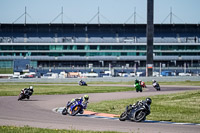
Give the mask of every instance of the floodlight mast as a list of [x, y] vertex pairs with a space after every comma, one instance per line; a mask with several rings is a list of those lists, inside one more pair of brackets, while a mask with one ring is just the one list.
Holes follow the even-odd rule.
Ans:
[[154, 0], [147, 0], [147, 25], [146, 30], [147, 42], [147, 46], [146, 61], [146, 76], [148, 77], [153, 76], [153, 44], [154, 30], [154, 26], [153, 22], [154, 16]]

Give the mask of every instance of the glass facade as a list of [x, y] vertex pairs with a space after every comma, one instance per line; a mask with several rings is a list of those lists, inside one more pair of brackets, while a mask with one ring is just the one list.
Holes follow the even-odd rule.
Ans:
[[12, 68], [13, 66], [13, 61], [0, 61], [0, 68]]
[[[121, 45], [89, 45], [85, 44], [87, 45], [16, 45], [1, 45], [0, 48], [0, 56], [44, 56], [42, 55], [49, 56], [65, 56], [69, 55], [88, 56], [145, 56], [146, 54], [146, 45], [129, 45], [125, 44]], [[164, 56], [162, 55], [169, 56], [175, 56], [173, 55], [183, 56], [187, 55], [192, 56], [196, 56], [200, 55], [200, 45], [190, 45], [192, 44], [184, 45], [169, 45], [171, 44], [165, 45], [160, 45], [156, 44], [158, 45], [154, 45], [154, 51], [155, 55]]]
[[[0, 29], [0, 61], [19, 59], [30, 59], [30, 66], [36, 67], [42, 64], [42, 66], [48, 66], [46, 63], [50, 66], [55, 65], [51, 61], [60, 61], [57, 66], [63, 67], [67, 62], [72, 66], [77, 65], [81, 65], [87, 66], [89, 63], [98, 66], [108, 66], [111, 64], [117, 66], [125, 66], [128, 64], [133, 67], [137, 61], [138, 66], [145, 66], [146, 56], [146, 44], [147, 40], [146, 35], [146, 24], [100, 24], [102, 25], [94, 24], [42, 24], [1, 24]], [[200, 54], [200, 26], [195, 24], [177, 24], [173, 25], [169, 24], [155, 24], [154, 45], [154, 57], [159, 57], [155, 61], [158, 66], [160, 62], [166, 61], [170, 66], [174, 64], [173, 66], [182, 65], [186, 62], [192, 66], [200, 62], [199, 58]], [[10, 60], [10, 64], [5, 62], [0, 67], [10, 67], [12, 64]], [[72, 56], [80, 56], [80, 58], [74, 57]], [[71, 56], [67, 57], [62, 58], [62, 56]], [[180, 58], [183, 56], [187, 56], [188, 57]], [[173, 63], [175, 59], [177, 63]], [[7, 56], [13, 56], [11, 57], [5, 57]], [[104, 62], [102, 64], [98, 62]], [[59, 58], [52, 58], [57, 57]]]

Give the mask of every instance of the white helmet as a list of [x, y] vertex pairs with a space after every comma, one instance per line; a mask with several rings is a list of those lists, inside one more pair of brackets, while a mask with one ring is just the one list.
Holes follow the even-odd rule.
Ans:
[[28, 87], [31, 89], [33, 89], [33, 86]]

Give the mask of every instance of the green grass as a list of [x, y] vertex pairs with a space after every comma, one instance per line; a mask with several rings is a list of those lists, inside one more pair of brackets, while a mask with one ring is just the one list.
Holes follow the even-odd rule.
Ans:
[[169, 82], [159, 82], [160, 85], [174, 85], [187, 86], [200, 86], [200, 81], [192, 81], [186, 80], [188, 81], [183, 81]]
[[[46, 95], [65, 94], [72, 94], [91, 93], [97, 93], [116, 92], [127, 91], [131, 91], [135, 90], [134, 87], [110, 86], [70, 86], [70, 85], [71, 84], [77, 84], [77, 83], [61, 83], [58, 85], [51, 85], [54, 84], [59, 84], [57, 83], [44, 83], [32, 82], [34, 83], [26, 82], [19, 82], [21, 83], [15, 82], [10, 82], [12, 83], [5, 82], [1, 82], [0, 85], [0, 96], [11, 96], [18, 95], [21, 89], [22, 89], [31, 85], [35, 86], [34, 87], [34, 95]], [[179, 85], [196, 86], [200, 86], [200, 81], [186, 81], [184, 82], [160, 82], [160, 85]], [[87, 84], [93, 84], [117, 84], [114, 82], [92, 82]], [[132, 82], [120, 82], [120, 84], [126, 84], [133, 85]], [[147, 84], [150, 84], [150, 82], [147, 82]], [[69, 84], [69, 85], [67, 85], [65, 84]]]
[[13, 74], [13, 69], [11, 68], [0, 68], [0, 74]]
[[[188, 86], [200, 86], [200, 81], [191, 81], [187, 80], [189, 81], [184, 81], [168, 82], [160, 82], [158, 83], [162, 86], [163, 85], [173, 85]], [[4, 85], [17, 84], [22, 85], [37, 84], [79, 84], [76, 82], [67, 82], [61, 83], [53, 82], [49, 83], [41, 82], [8, 82], [10, 83], [6, 82], [0, 82], [0, 85]], [[123, 82], [88, 82], [87, 81], [88, 85], [93, 84], [113, 84], [128, 85], [133, 85], [134, 83], [134, 79], [133, 81]], [[145, 82], [146, 85], [152, 85], [152, 82], [148, 81], [149, 82]]]
[[[152, 97], [151, 114], [146, 118], [150, 120], [167, 121], [175, 122], [194, 123], [200, 123], [200, 112], [199, 114], [200, 108], [200, 92], [199, 90], [197, 91], [193, 91], [181, 93], [165, 95], [152, 96], [151, 99]], [[132, 104], [139, 100], [145, 100], [146, 97], [143, 97], [139, 98], [128, 99], [109, 101], [105, 101], [97, 103], [91, 103], [89, 104], [87, 109], [91, 111], [98, 112], [115, 114], [119, 115], [124, 111], [126, 106], [130, 104]]]
[[0, 126], [0, 132], [3, 133], [119, 133], [121, 132], [109, 131], [89, 131], [73, 130], [53, 129], [35, 128], [27, 126], [22, 127], [8, 126]]
[[[102, 86], [75, 86], [57, 85], [59, 86], [55, 85], [45, 84], [47, 85], [34, 85], [34, 95], [49, 95], [66, 94], [74, 94], [91, 93], [96, 93], [113, 92], [130, 91], [136, 90], [133, 88], [135, 87], [116, 87]], [[11, 85], [1, 84], [0, 87], [0, 96], [14, 96], [19, 94], [21, 89], [26, 88], [24, 87], [29, 87], [29, 85], [20, 85], [22, 84], [16, 85]]]
[[[169, 82], [160, 82], [158, 81], [160, 85], [174, 85], [189, 86], [200, 86], [200, 81], [191, 81], [187, 80], [189, 81], [183, 81]], [[129, 85], [133, 85], [134, 83], [134, 78], [133, 81], [125, 82], [90, 82], [87, 84], [120, 84]], [[150, 81], [144, 83], [147, 85], [152, 85], [152, 82]]]

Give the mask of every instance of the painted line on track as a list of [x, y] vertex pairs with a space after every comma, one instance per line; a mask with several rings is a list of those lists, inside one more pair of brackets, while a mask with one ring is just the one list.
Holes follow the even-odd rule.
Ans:
[[[142, 122], [145, 123], [156, 123], [169, 124], [184, 125], [196, 125], [200, 126], [200, 122], [199, 124], [195, 123], [178, 123], [174, 122], [160, 121], [149, 120], [145, 120], [145, 121]], [[106, 119], [115, 120], [119, 120], [119, 118], [113, 117], [109, 117], [101, 116], [86, 114], [79, 114], [76, 116], [85, 117], [93, 118]], [[63, 109], [66, 107], [58, 107], [51, 110], [56, 113], [60, 113], [61, 114]]]

